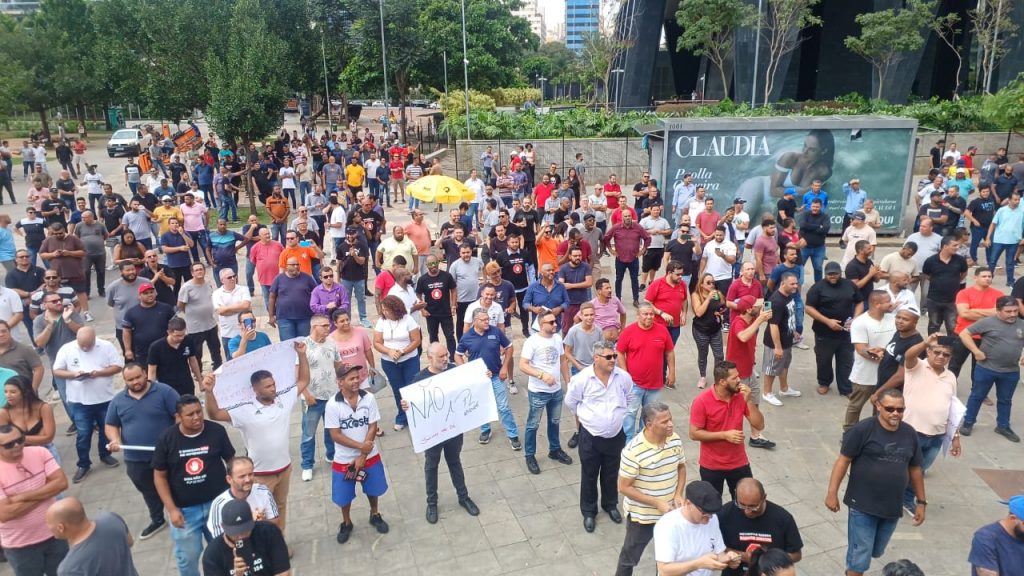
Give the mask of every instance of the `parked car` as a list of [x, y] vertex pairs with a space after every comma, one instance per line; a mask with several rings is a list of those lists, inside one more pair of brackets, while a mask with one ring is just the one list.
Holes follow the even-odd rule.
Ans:
[[118, 130], [112, 135], [107, 144], [107, 150], [108, 156], [112, 158], [119, 155], [138, 156], [142, 149], [142, 144], [144, 139], [143, 132], [137, 128], [127, 128]]
[[431, 102], [429, 106], [430, 109], [438, 109], [440, 108], [438, 100], [433, 102]]
[[425, 108], [429, 106], [429, 101], [425, 99], [415, 99], [410, 102], [410, 105], [414, 107]]
[[385, 108], [386, 106], [385, 102], [381, 101], [373, 101], [371, 105], [371, 107], [378, 108]]

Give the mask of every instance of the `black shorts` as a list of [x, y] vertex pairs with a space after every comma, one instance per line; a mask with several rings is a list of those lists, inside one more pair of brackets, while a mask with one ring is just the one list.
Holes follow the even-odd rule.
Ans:
[[89, 284], [84, 279], [80, 280], [72, 281], [66, 280], [61, 283], [66, 286], [70, 287], [77, 293], [87, 293], [89, 290]]
[[664, 248], [649, 248], [643, 256], [642, 265], [642, 272], [654, 271], [658, 271], [662, 261], [664, 253]]

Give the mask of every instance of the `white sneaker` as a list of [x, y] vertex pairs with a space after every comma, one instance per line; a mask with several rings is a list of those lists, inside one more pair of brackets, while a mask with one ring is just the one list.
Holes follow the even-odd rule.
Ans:
[[312, 480], [313, 476], [313, 469], [303, 469], [301, 474], [301, 478], [303, 482], [308, 482]]
[[509, 390], [510, 394], [514, 394], [512, 395], [518, 394], [518, 389], [514, 381], [510, 380], [509, 383]]
[[706, 377], [700, 377], [700, 378], [697, 385], [699, 389], [704, 389], [706, 386]]
[[775, 406], [782, 406], [783, 404], [776, 396], [773, 392], [768, 394], [763, 394], [762, 399], [766, 402]]
[[778, 395], [786, 397], [798, 397], [802, 395], [800, 391], [791, 387], [786, 390], [779, 390]]
[[808, 350], [810, 347], [805, 343], [804, 343], [802, 339], [801, 341], [794, 343], [794, 347], [795, 347], [802, 350]]
[[87, 311], [83, 313], [83, 317], [85, 321], [89, 322], [93, 322], [94, 320], [93, 316], [90, 314], [91, 313]]

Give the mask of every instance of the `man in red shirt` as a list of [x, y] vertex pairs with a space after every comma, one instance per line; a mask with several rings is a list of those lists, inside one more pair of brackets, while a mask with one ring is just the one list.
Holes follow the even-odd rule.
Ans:
[[621, 192], [621, 187], [617, 182], [617, 178], [615, 174], [610, 174], [608, 181], [604, 185], [604, 191], [607, 198], [607, 206], [609, 210], [614, 210], [618, 208], [620, 204]]
[[[959, 291], [956, 296], [957, 320], [954, 332], [957, 336], [965, 329], [977, 321], [996, 314], [997, 310], [996, 301], [1005, 294], [992, 286], [994, 275], [987, 267], [977, 267], [974, 274], [974, 284]], [[958, 341], [953, 345], [953, 353], [948, 366], [949, 370], [958, 376], [966, 359], [970, 354], [972, 361], [972, 382], [974, 371], [974, 358], [963, 344]], [[974, 336], [975, 341], [980, 341], [980, 336]]]
[[[655, 323], [655, 310], [649, 303], [639, 307], [637, 322], [625, 327], [620, 334], [616, 347], [618, 354], [618, 366], [629, 373], [634, 382], [623, 427], [627, 441], [643, 429], [642, 422], [637, 421], [641, 408], [657, 400], [664, 386], [675, 388], [675, 361], [672, 340], [665, 326]], [[664, 375], [667, 360], [667, 379]]]
[[755, 263], [747, 261], [741, 265], [739, 278], [731, 283], [726, 295], [726, 304], [730, 312], [729, 317], [729, 321], [726, 325], [726, 330], [729, 330], [730, 323], [738, 316], [737, 307], [738, 301], [745, 296], [751, 296], [755, 300], [762, 300], [764, 295], [761, 283], [755, 279]]
[[686, 324], [687, 304], [687, 285], [682, 281], [683, 273], [683, 265], [676, 261], [670, 261], [666, 266], [666, 275], [655, 280], [647, 289], [645, 295], [645, 300], [652, 305], [655, 313], [654, 323], [663, 325], [667, 328], [674, 346], [678, 339], [682, 326]]
[[542, 176], [542, 181], [534, 187], [533, 192], [537, 206], [543, 209], [546, 202], [552, 193], [553, 187], [547, 174]]
[[[736, 304], [732, 326], [728, 335], [725, 359], [736, 364], [741, 383], [751, 388], [751, 398], [756, 405], [760, 403], [760, 379], [754, 376], [754, 367], [756, 359], [756, 350], [759, 327], [771, 318], [771, 311], [762, 311], [762, 301], [748, 295], [740, 298]], [[769, 449], [775, 447], [775, 443], [763, 437], [763, 428], [751, 427], [751, 438], [748, 443], [752, 447]]]
[[743, 442], [743, 418], [747, 419], [754, 428], [763, 428], [764, 418], [753, 398], [750, 387], [742, 383], [735, 363], [726, 360], [716, 364], [714, 371], [715, 384], [698, 395], [691, 404], [689, 431], [689, 439], [700, 442], [699, 469], [701, 480], [709, 482], [722, 494], [723, 484], [728, 485], [732, 499], [736, 500], [736, 486], [742, 478], [753, 477]]

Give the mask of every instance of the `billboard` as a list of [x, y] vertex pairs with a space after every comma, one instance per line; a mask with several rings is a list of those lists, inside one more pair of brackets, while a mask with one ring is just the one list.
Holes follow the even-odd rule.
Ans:
[[840, 232], [845, 203], [843, 184], [856, 177], [880, 214], [882, 225], [880, 232], [899, 233], [910, 174], [915, 135], [913, 127], [885, 128], [808, 128], [815, 123], [799, 122], [803, 129], [758, 128], [756, 120], [747, 128], [716, 130], [674, 130], [672, 126], [666, 126], [664, 148], [666, 202], [670, 204], [673, 191], [687, 173], [693, 174], [694, 183], [705, 187], [720, 213], [729, 207], [733, 197], [747, 200], [746, 210], [756, 222], [764, 211], [776, 214], [776, 204], [787, 187], [795, 187], [797, 204], [814, 180], [821, 180], [828, 195], [827, 210], [831, 218], [833, 232]]

